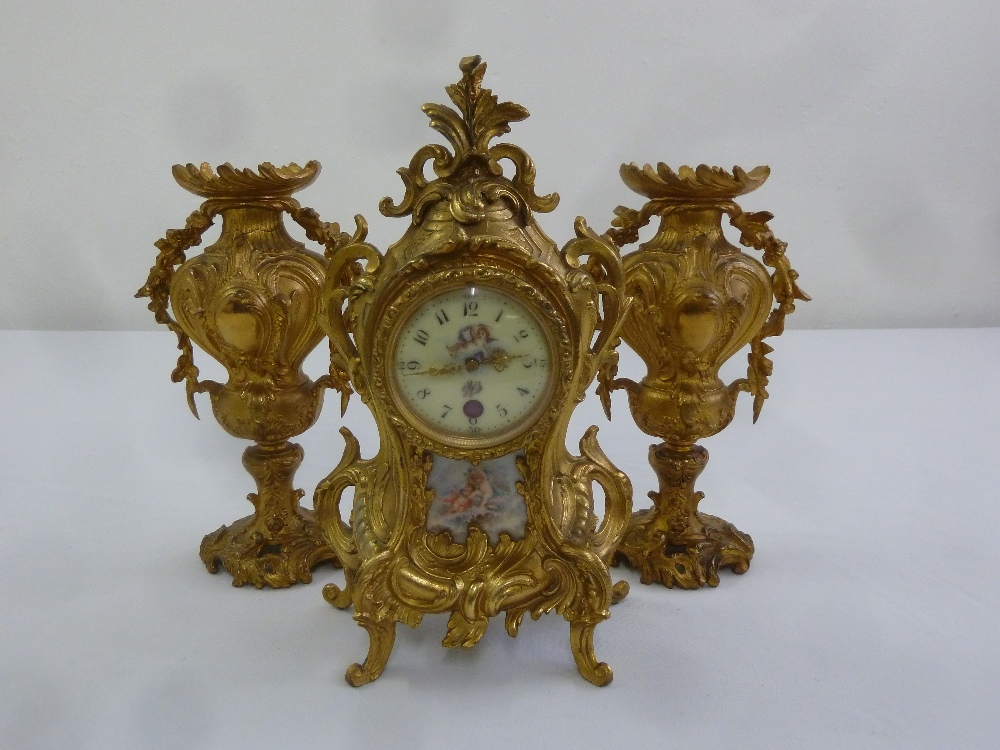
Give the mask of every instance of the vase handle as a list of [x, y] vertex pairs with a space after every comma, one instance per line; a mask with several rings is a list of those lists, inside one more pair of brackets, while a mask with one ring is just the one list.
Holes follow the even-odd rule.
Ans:
[[[354, 282], [361, 276], [376, 273], [382, 257], [376, 248], [365, 241], [368, 229], [366, 220], [360, 214], [355, 216], [356, 230], [353, 236], [341, 231], [337, 223], [323, 223], [314, 209], [304, 208], [289, 212], [292, 218], [304, 228], [308, 237], [322, 243], [329, 263], [322, 295], [324, 306], [319, 315], [319, 324], [330, 339], [330, 369], [328, 375], [321, 379], [321, 384], [337, 389], [341, 394], [341, 416], [345, 413], [352, 390], [351, 383], [358, 384], [360, 357], [348, 330], [343, 305]], [[363, 271], [357, 261], [367, 262]]]
[[188, 406], [196, 418], [200, 418], [193, 395], [202, 392], [215, 392], [223, 386], [215, 381], [198, 381], [199, 370], [194, 363], [191, 339], [169, 313], [170, 286], [175, 270], [186, 261], [185, 254], [187, 250], [200, 244], [203, 235], [213, 223], [217, 212], [212, 206], [205, 204], [188, 216], [183, 229], [168, 229], [164, 237], [154, 243], [159, 252], [145, 283], [135, 294], [136, 298], [149, 297], [148, 309], [153, 312], [156, 322], [167, 326], [177, 337], [181, 353], [170, 378], [174, 382], [184, 381]]
[[740, 244], [763, 251], [763, 264], [775, 270], [771, 275], [771, 290], [776, 303], [760, 332], [751, 342], [747, 378], [738, 380], [729, 386], [731, 391], [735, 390], [734, 397], [740, 391], [746, 391], [754, 395], [753, 422], [757, 421], [764, 402], [768, 396], [766, 388], [774, 363], [766, 356], [774, 350], [762, 339], [782, 335], [785, 317], [795, 311], [795, 300], [810, 301], [810, 297], [797, 286], [798, 275], [784, 254], [788, 244], [776, 238], [767, 223], [774, 215], [766, 211], [750, 213], [743, 212], [734, 202], [726, 207], [732, 226], [741, 232]]

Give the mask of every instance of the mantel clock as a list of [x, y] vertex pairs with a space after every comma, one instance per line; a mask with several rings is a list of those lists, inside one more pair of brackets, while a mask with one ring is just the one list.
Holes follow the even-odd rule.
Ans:
[[[356, 687], [379, 677], [392, 650], [396, 622], [416, 627], [425, 613], [450, 613], [444, 645], [471, 647], [483, 636], [490, 618], [505, 612], [507, 633], [516, 635], [523, 617], [555, 610], [569, 620], [571, 647], [580, 674], [597, 686], [609, 683], [613, 672], [593, 654], [593, 630], [628, 587], [613, 583], [607, 566], [626, 529], [631, 510], [631, 485], [601, 451], [592, 426], [580, 440], [580, 457], [565, 448], [570, 415], [595, 379], [606, 405], [617, 362], [618, 329], [626, 317], [623, 267], [616, 247], [577, 218], [576, 236], [560, 251], [535, 222], [531, 211], [552, 211], [559, 196], [535, 194], [533, 163], [520, 147], [490, 142], [529, 114], [521, 105], [500, 101], [481, 84], [486, 66], [475, 56], [461, 61], [462, 80], [446, 89], [455, 108], [429, 103], [422, 108], [453, 148], [425, 145], [400, 172], [406, 188], [400, 203], [383, 198], [380, 212], [391, 217], [410, 216], [409, 229], [384, 255], [365, 241], [365, 221], [358, 216], [358, 232], [334, 251], [326, 275], [323, 324], [332, 342], [333, 369], [344, 371], [377, 423], [381, 444], [374, 458], [361, 459], [358, 441], [345, 427], [346, 450], [340, 463], [317, 489], [314, 503], [320, 528], [346, 569], [346, 588], [328, 585], [323, 595], [338, 608], [354, 607], [355, 618], [371, 636], [367, 659], [349, 668], [346, 679]], [[606, 499], [603, 521], [594, 512], [593, 482], [600, 484]], [[341, 495], [353, 486], [353, 507], [346, 522], [340, 510]], [[512, 164], [513, 176], [504, 175], [503, 161]], [[435, 179], [424, 176], [429, 161]]]

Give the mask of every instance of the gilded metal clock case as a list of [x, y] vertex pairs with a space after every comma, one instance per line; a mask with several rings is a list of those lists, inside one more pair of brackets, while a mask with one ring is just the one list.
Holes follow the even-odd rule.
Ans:
[[[378, 678], [389, 659], [397, 621], [416, 627], [425, 613], [450, 613], [444, 645], [471, 647], [483, 636], [490, 618], [504, 612], [508, 634], [515, 636], [523, 617], [555, 610], [570, 622], [571, 649], [581, 675], [598, 686], [611, 682], [611, 668], [595, 659], [592, 639], [595, 626], [610, 615], [608, 607], [628, 590], [623, 583], [613, 584], [608, 567], [631, 513], [631, 485], [598, 448], [594, 426], [580, 440], [581, 456], [570, 455], [565, 446], [569, 417], [596, 377], [605, 400], [616, 371], [618, 331], [627, 310], [623, 298], [624, 271], [616, 247], [577, 219], [576, 236], [561, 251], [541, 230], [530, 212], [553, 210], [559, 197], [534, 193], [534, 165], [517, 146], [489, 142], [528, 114], [520, 105], [502, 102], [480, 84], [486, 67], [477, 57], [464, 59], [462, 81], [446, 88], [457, 110], [439, 105], [424, 105], [432, 125], [451, 142], [454, 153], [439, 145], [424, 146], [401, 173], [407, 191], [399, 204], [383, 199], [382, 214], [412, 217], [408, 230], [383, 256], [366, 242], [363, 221], [355, 238], [332, 255], [324, 289], [324, 327], [331, 339], [335, 370], [343, 369], [377, 423], [381, 444], [374, 458], [361, 459], [359, 442], [344, 428], [347, 445], [342, 461], [317, 489], [314, 502], [320, 527], [344, 564], [347, 587], [327, 586], [323, 594], [337, 607], [354, 606], [356, 620], [370, 633], [367, 660], [348, 669], [347, 679], [355, 687]], [[484, 292], [486, 300], [509, 300], [534, 322], [545, 341], [534, 350], [514, 349], [515, 337], [489, 327], [446, 327], [457, 340], [434, 351], [457, 353], [453, 361], [422, 361], [412, 369], [425, 374], [525, 365], [529, 356], [547, 361], [546, 390], [523, 416], [483, 436], [418, 414], [401, 391], [397, 346], [406, 334], [431, 342], [434, 332], [412, 326], [414, 320], [431, 320], [430, 302], [471, 287]], [[592, 483], [597, 481], [606, 496], [604, 520], [594, 512]], [[339, 507], [343, 492], [354, 487], [353, 507], [346, 523]], [[492, 385], [472, 382], [469, 399]], [[422, 170], [429, 160], [437, 179], [427, 181]], [[500, 160], [514, 164], [514, 175], [505, 177]], [[505, 403], [481, 402], [470, 414]], [[451, 318], [459, 314], [458, 306], [443, 311]]]

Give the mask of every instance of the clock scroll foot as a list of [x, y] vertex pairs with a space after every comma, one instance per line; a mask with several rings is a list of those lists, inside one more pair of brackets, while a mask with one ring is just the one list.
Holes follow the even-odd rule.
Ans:
[[324, 599], [333, 606], [339, 609], [348, 609], [352, 603], [352, 595], [349, 588], [342, 589], [334, 584], [327, 584], [322, 591]]
[[364, 663], [351, 665], [346, 672], [345, 678], [351, 686], [358, 687], [373, 681], [380, 676], [386, 665], [393, 647], [395, 635], [395, 621], [381, 621], [362, 615], [355, 614], [355, 618], [368, 632], [370, 640], [369, 651]]
[[612, 586], [612, 591], [611, 604], [613, 605], [619, 603], [628, 595], [630, 588], [629, 583], [623, 580], [616, 583]]
[[322, 593], [325, 600], [338, 609], [347, 609], [352, 605], [353, 599], [354, 584], [352, 571], [345, 567], [345, 585], [343, 589], [335, 584], [328, 584], [323, 588]]
[[610, 684], [613, 678], [613, 672], [609, 665], [603, 662], [598, 662], [593, 645], [593, 635], [596, 624], [576, 621], [571, 621], [570, 626], [570, 636], [571, 648], [579, 673], [588, 681], [597, 686], [602, 687]]

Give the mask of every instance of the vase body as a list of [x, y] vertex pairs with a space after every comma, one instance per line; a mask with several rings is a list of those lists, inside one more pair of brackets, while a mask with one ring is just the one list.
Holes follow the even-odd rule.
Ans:
[[630, 409], [639, 429], [663, 442], [650, 447], [650, 460], [660, 484], [650, 495], [654, 507], [634, 513], [618, 556], [639, 570], [643, 582], [690, 588], [719, 584], [718, 569], [728, 567], [739, 574], [747, 570], [754, 550], [751, 538], [723, 520], [698, 511], [702, 494], [694, 490], [695, 481], [707, 462], [707, 451], [695, 443], [722, 430], [732, 421], [739, 392], [751, 389], [745, 378], [727, 386], [719, 377], [719, 369], [729, 358], [761, 334], [773, 302], [771, 278], [763, 264], [730, 243], [723, 234], [722, 219], [736, 210], [731, 197], [759, 185], [744, 172], [745, 182], [724, 173], [731, 184], [699, 177], [720, 177], [719, 172], [687, 171], [678, 176], [664, 168], [659, 175], [623, 167], [623, 175], [630, 186], [654, 199], [644, 208], [643, 219], [660, 219], [656, 235], [623, 258], [626, 274], [626, 293], [634, 300], [621, 332], [622, 338], [643, 360], [648, 371], [641, 382], [617, 381], [627, 389]]
[[314, 179], [319, 164], [311, 163], [306, 168], [262, 169], [259, 175], [219, 167], [219, 176], [190, 167], [173, 170], [181, 185], [209, 199], [199, 210], [209, 223], [214, 216], [222, 216], [222, 233], [215, 243], [173, 270], [166, 285], [178, 335], [187, 336], [227, 369], [227, 382], [197, 381], [197, 370], [187, 373], [190, 391], [208, 391], [216, 420], [230, 435], [256, 443], [244, 452], [243, 464], [255, 480], [257, 491], [248, 496], [256, 512], [204, 537], [199, 553], [211, 573], [221, 565], [232, 575], [234, 585], [283, 587], [311, 580], [311, 569], [321, 561], [336, 559], [333, 551], [320, 537], [311, 511], [299, 506], [303, 492], [293, 488], [293, 476], [302, 459], [302, 448], [288, 440], [309, 428], [318, 417], [323, 399], [323, 384], [314, 383], [301, 369], [305, 358], [325, 336], [316, 321], [321, 308], [320, 293], [327, 260], [289, 236], [283, 223], [283, 211], [302, 212], [289, 193]]

